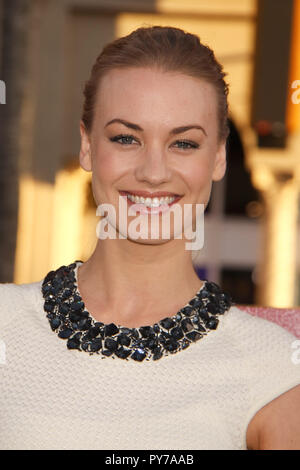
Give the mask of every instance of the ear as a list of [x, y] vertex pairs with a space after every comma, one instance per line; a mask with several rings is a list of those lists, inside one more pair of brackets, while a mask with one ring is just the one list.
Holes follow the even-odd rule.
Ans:
[[91, 148], [90, 139], [88, 133], [82, 120], [80, 122], [81, 145], [79, 156], [79, 158], [80, 166], [86, 171], [92, 171], [92, 167]]
[[215, 160], [213, 173], [212, 175], [212, 179], [213, 181], [217, 181], [221, 180], [224, 176], [226, 171], [226, 141], [224, 141], [219, 145]]

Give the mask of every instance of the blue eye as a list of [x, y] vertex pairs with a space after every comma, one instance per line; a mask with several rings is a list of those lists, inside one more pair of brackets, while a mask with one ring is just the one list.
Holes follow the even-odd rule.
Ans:
[[[121, 143], [119, 144], [123, 145], [130, 145], [132, 139], [135, 140], [133, 136], [131, 135], [123, 134], [121, 134], [111, 138], [109, 139], [113, 142]], [[119, 140], [122, 139], [122, 141]]]
[[[138, 141], [131, 135], [125, 134], [120, 134], [111, 138], [110, 137], [110, 141], [120, 143], [118, 144], [125, 145], [131, 145], [133, 140], [136, 142]], [[180, 144], [177, 148], [183, 149], [184, 150], [188, 150], [194, 148], [199, 148], [199, 145], [193, 142], [185, 141], [181, 141], [179, 140], [174, 143], [176, 144]]]
[[[195, 143], [186, 141], [176, 141], [175, 144], [184, 144], [184, 146], [180, 146], [179, 148], [184, 149], [199, 148], [199, 145]], [[189, 147], [186, 147], [187, 146]]]

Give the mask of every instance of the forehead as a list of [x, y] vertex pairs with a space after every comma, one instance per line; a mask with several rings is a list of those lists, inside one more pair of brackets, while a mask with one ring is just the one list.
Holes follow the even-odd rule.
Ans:
[[169, 124], [189, 122], [193, 120], [210, 120], [214, 122], [216, 118], [217, 100], [215, 89], [211, 84], [201, 79], [177, 72], [167, 72], [151, 68], [130, 68], [126, 69], [114, 69], [108, 72], [102, 77], [98, 91], [95, 114], [96, 119], [104, 120], [115, 117], [121, 117], [125, 118], [131, 116], [135, 118], [134, 122], [143, 121], [147, 122], [163, 120], [164, 123], [171, 122]]

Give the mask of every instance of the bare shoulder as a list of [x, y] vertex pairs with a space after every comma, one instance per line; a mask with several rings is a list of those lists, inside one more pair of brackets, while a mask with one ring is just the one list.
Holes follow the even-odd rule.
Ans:
[[248, 449], [269, 450], [300, 450], [300, 385], [297, 385], [274, 399], [258, 411], [249, 423], [247, 430], [247, 445]]

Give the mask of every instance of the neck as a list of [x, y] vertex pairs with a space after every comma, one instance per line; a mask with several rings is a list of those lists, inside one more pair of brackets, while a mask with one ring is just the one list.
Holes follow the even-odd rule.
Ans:
[[133, 242], [129, 240], [113, 240], [107, 239], [98, 241], [95, 251], [89, 259], [78, 269], [78, 286], [87, 308], [96, 319], [105, 323], [112, 321], [126, 326], [144, 324], [161, 319], [165, 316], [173, 315], [186, 303], [193, 297], [203, 284], [196, 274], [192, 264], [191, 251], [184, 250], [184, 240], [173, 240], [164, 244], [150, 245]]

